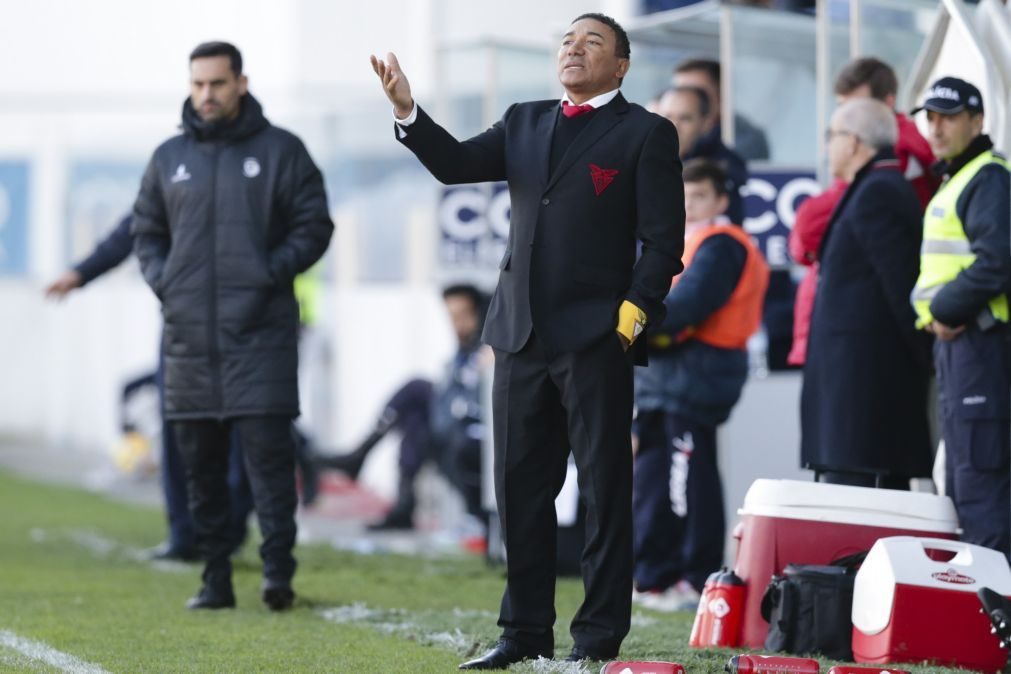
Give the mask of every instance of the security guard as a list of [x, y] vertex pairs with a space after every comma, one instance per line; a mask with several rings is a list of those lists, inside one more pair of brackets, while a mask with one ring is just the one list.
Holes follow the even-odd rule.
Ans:
[[1008, 293], [1011, 288], [1011, 202], [1011, 180], [1006, 159], [994, 151], [991, 139], [983, 133], [984, 114], [982, 96], [975, 86], [958, 78], [946, 77], [935, 81], [923, 105], [915, 111], [927, 110], [930, 143], [946, 181], [926, 208], [920, 274], [912, 296], [919, 327], [935, 333], [934, 356], [938, 379], [939, 409], [946, 449], [946, 492], [954, 501], [963, 531], [963, 540], [1011, 554], [1011, 364]]

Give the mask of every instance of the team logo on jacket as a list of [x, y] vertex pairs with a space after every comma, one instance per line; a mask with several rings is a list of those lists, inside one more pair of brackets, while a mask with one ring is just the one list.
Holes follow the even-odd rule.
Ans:
[[175, 172], [172, 176], [170, 180], [172, 183], [176, 183], [190, 180], [191, 174], [187, 170], [184, 163], [180, 163]]
[[259, 175], [261, 171], [260, 165], [257, 159], [252, 157], [247, 157], [243, 163], [243, 173], [248, 178], [253, 178]]
[[596, 196], [600, 196], [604, 189], [610, 185], [619, 171], [615, 169], [608, 169], [602, 168], [594, 164], [589, 164], [589, 168], [591, 173], [591, 177], [594, 185]]
[[974, 584], [976, 580], [968, 576], [961, 574], [952, 568], [950, 568], [942, 572], [938, 572], [931, 574], [931, 577], [941, 582], [964, 585]]

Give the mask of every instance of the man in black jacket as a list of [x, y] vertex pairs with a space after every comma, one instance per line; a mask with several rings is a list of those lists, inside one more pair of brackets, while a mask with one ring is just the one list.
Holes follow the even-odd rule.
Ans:
[[[185, 470], [177, 448], [171, 426], [162, 413], [161, 450], [161, 474], [168, 526], [168, 540], [147, 552], [152, 560], [194, 561], [198, 559], [192, 520], [188, 509]], [[106, 237], [98, 243], [89, 255], [50, 283], [45, 289], [46, 297], [61, 300], [69, 293], [86, 285], [120, 265], [133, 253], [133, 237], [131, 233], [132, 215], [126, 215]], [[229, 484], [234, 520], [234, 544], [237, 549], [246, 539], [246, 522], [253, 505], [237, 439], [233, 431], [230, 459]], [[302, 478], [304, 505], [309, 506], [316, 494], [318, 477], [312, 460], [308, 439], [296, 429], [296, 459]], [[158, 389], [160, 408], [164, 408], [163, 354], [159, 353], [158, 369], [153, 376]], [[132, 386], [150, 379], [149, 375], [126, 385], [123, 395], [125, 401]]]
[[294, 441], [290, 422], [298, 413], [297, 370], [298, 306], [291, 286], [295, 275], [311, 266], [325, 251], [333, 230], [320, 173], [297, 136], [269, 124], [247, 86], [239, 51], [229, 43], [202, 43], [190, 55], [191, 95], [182, 108], [183, 133], [166, 141], [156, 150], [146, 170], [134, 210], [135, 249], [145, 278], [161, 301], [164, 321], [165, 413], [173, 425], [186, 470], [198, 546], [206, 561], [201, 590], [187, 605], [191, 608], [219, 608], [235, 606], [231, 578], [228, 493], [226, 483], [230, 431], [238, 432], [264, 542], [259, 550], [264, 563], [262, 597], [270, 610], [286, 610], [293, 601], [295, 522]]
[[395, 110], [397, 138], [444, 184], [508, 180], [511, 199], [510, 236], [482, 338], [494, 348], [493, 422], [496, 496], [507, 556], [507, 582], [499, 617], [503, 637], [487, 655], [460, 666], [465, 669], [498, 669], [528, 657], [553, 656], [556, 519], [554, 500], [564, 481], [569, 451], [575, 456], [581, 498], [587, 510], [586, 542], [582, 556], [586, 596], [570, 627], [575, 644], [569, 660], [608, 659], [616, 655], [630, 625], [632, 581], [631, 464], [632, 360], [625, 351], [649, 322], [661, 322], [671, 278], [681, 270], [685, 215], [676, 129], [668, 121], [624, 100], [618, 90], [630, 64], [627, 34], [613, 19], [599, 14], [578, 16], [564, 36], [558, 52], [558, 76], [566, 94], [563, 99], [513, 104], [490, 130], [466, 141], [457, 141], [417, 106], [395, 56], [371, 61]]

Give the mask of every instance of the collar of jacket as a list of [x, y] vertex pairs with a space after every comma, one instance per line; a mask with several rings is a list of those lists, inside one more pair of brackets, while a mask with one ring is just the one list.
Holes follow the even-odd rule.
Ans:
[[250, 136], [269, 125], [263, 113], [262, 107], [252, 94], [248, 93], [241, 98], [239, 115], [235, 119], [210, 122], [206, 122], [199, 117], [189, 98], [184, 101], [182, 113], [182, 128], [185, 134], [190, 136], [201, 142], [218, 141], [234, 141]]
[[851, 187], [857, 183], [869, 173], [875, 170], [886, 169], [900, 171], [900, 165], [893, 147], [886, 147], [881, 149], [862, 167], [857, 171], [851, 184]]
[[857, 186], [873, 172], [877, 170], [900, 170], [893, 147], [885, 147], [878, 151], [855, 175], [852, 182], [848, 185], [832, 212], [825, 234], [822, 239], [818, 251], [818, 259], [822, 258], [833, 228], [833, 224], [855, 193]]
[[931, 167], [931, 171], [938, 176], [953, 176], [967, 164], [981, 154], [993, 148], [993, 142], [987, 134], [981, 134], [972, 140], [965, 150], [959, 155], [948, 161], [942, 160], [939, 161]]

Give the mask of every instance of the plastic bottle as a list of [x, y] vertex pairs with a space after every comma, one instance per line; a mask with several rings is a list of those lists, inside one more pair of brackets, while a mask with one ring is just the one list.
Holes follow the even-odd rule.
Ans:
[[677, 663], [657, 661], [614, 661], [604, 665], [600, 671], [600, 674], [685, 674], [685, 669], [681, 664]]
[[746, 583], [730, 569], [724, 568], [716, 580], [707, 602], [707, 609], [712, 618], [712, 625], [707, 645], [715, 647], [734, 647], [740, 645], [741, 630], [745, 605]]
[[814, 659], [779, 656], [752, 655], [737, 655], [730, 658], [724, 670], [730, 674], [819, 674], [820, 670], [819, 663]]
[[708, 602], [717, 580], [725, 568], [709, 575], [704, 585], [699, 602], [689, 641], [689, 646], [695, 648], [703, 648], [708, 646], [707, 641], [712, 629], [712, 615], [707, 611]]
[[883, 668], [879, 666], [870, 667], [852, 666], [837, 665], [832, 667], [827, 674], [911, 674], [908, 670], [888, 668]]

